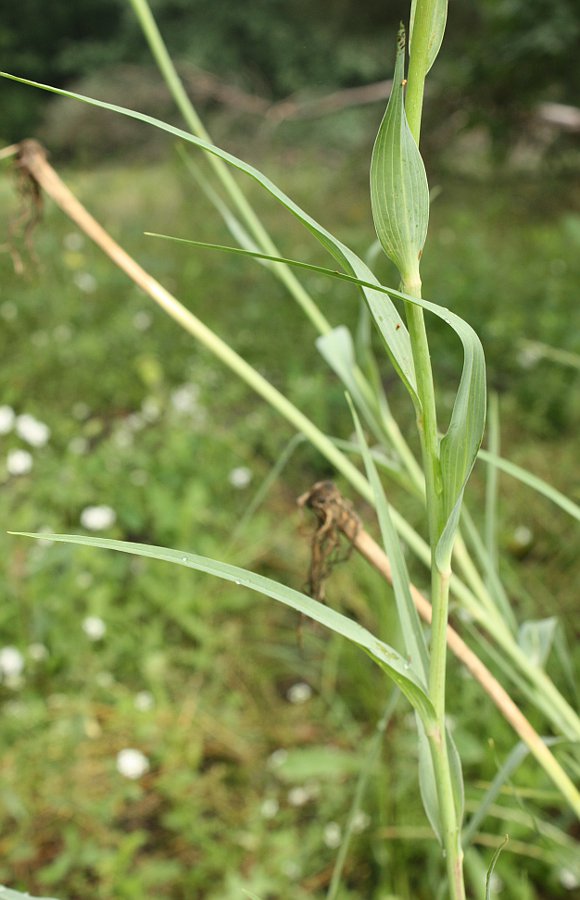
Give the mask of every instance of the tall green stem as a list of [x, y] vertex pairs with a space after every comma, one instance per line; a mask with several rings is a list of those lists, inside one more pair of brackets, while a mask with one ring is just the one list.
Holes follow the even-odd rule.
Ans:
[[[419, 307], [407, 303], [406, 313], [412, 347], [420, 406], [418, 420], [425, 474], [427, 511], [432, 557], [432, 574], [431, 579], [433, 612], [429, 668], [429, 694], [436, 713], [436, 729], [429, 737], [435, 775], [450, 893], [453, 900], [464, 900], [463, 856], [460, 831], [461, 825], [455, 803], [445, 724], [446, 663], [447, 647], [446, 633], [448, 617], [450, 570], [441, 570], [435, 559], [435, 548], [445, 525], [435, 396], [432, 368], [423, 312]], [[413, 28], [413, 41], [409, 67], [406, 100], [406, 113], [409, 126], [415, 141], [419, 145], [425, 77], [428, 69], [428, 52], [435, 4], [433, 0], [417, 0]], [[421, 283], [405, 285], [404, 290], [413, 296], [421, 297]]]
[[[211, 143], [211, 137], [202, 122], [186, 92], [152, 14], [147, 0], [130, 0], [149, 45], [152, 53], [179, 110], [192, 133]], [[211, 155], [209, 161], [217, 177], [260, 247], [267, 253], [274, 255], [280, 255], [278, 250], [226, 165], [222, 160]], [[299, 304], [320, 334], [327, 333], [332, 327], [290, 269], [285, 266], [279, 266], [278, 276]]]

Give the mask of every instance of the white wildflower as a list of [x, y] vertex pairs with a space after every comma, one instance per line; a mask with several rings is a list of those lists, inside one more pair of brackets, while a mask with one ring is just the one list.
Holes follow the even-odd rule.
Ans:
[[16, 417], [13, 409], [10, 406], [4, 405], [0, 407], [0, 434], [6, 434], [10, 432], [14, 426]]
[[81, 525], [85, 528], [92, 531], [101, 531], [109, 528], [116, 522], [116, 512], [110, 507], [103, 504], [98, 506], [88, 506], [82, 512], [80, 518]]
[[288, 753], [283, 747], [272, 752], [269, 757], [267, 764], [270, 769], [277, 769], [281, 767], [286, 761], [288, 757]]
[[151, 710], [154, 705], [154, 696], [148, 691], [139, 691], [134, 698], [134, 705], [137, 710], [143, 712]]
[[16, 648], [12, 646], [6, 646], [0, 649], [0, 677], [7, 681], [14, 678], [18, 678], [22, 674], [24, 667], [24, 658], [21, 652]]
[[576, 890], [580, 885], [580, 875], [568, 868], [561, 868], [558, 874], [559, 880], [562, 886], [567, 890]]
[[297, 682], [288, 689], [286, 696], [289, 702], [293, 704], [302, 704], [307, 702], [312, 696], [312, 688], [305, 682]]
[[311, 798], [311, 794], [307, 788], [303, 786], [297, 786], [290, 789], [287, 796], [288, 802], [291, 806], [300, 807], [308, 803]]
[[63, 242], [65, 249], [74, 252], [78, 252], [83, 248], [85, 241], [84, 236], [78, 232], [70, 232], [64, 236]]
[[47, 425], [28, 414], [21, 414], [16, 419], [16, 431], [19, 436], [30, 445], [34, 447], [41, 447], [46, 444], [50, 436], [50, 429]]
[[266, 798], [261, 805], [260, 811], [263, 818], [270, 820], [274, 818], [277, 814], [279, 810], [279, 805], [278, 801], [274, 798]]
[[369, 827], [371, 820], [370, 816], [366, 812], [362, 810], [358, 810], [355, 814], [352, 821], [352, 830], [357, 833], [359, 833], [365, 830]]
[[28, 451], [20, 449], [13, 449], [7, 455], [7, 470], [10, 475], [21, 475], [29, 473], [31, 471], [33, 464], [33, 457]]
[[149, 762], [146, 756], [139, 750], [131, 748], [127, 748], [120, 751], [117, 756], [116, 766], [119, 773], [125, 777], [134, 780], [138, 779], [144, 775], [150, 768]]
[[39, 642], [34, 642], [29, 645], [27, 649], [28, 655], [33, 661], [38, 662], [45, 660], [49, 656], [49, 652], [47, 647], [43, 644]]
[[75, 284], [83, 293], [94, 293], [97, 288], [97, 282], [95, 278], [91, 273], [85, 272], [76, 272], [73, 278]]
[[515, 528], [513, 535], [513, 540], [515, 544], [523, 549], [527, 549], [533, 541], [533, 532], [528, 526], [520, 525]]
[[173, 391], [169, 400], [175, 411], [181, 414], [186, 414], [196, 412], [198, 408], [199, 388], [194, 384], [189, 383], [181, 386]]
[[74, 454], [78, 456], [83, 455], [88, 451], [89, 445], [88, 440], [84, 437], [79, 435], [71, 439], [68, 445], [69, 452]]
[[342, 831], [340, 825], [335, 822], [329, 822], [325, 827], [323, 833], [323, 840], [327, 847], [334, 849], [340, 846], [342, 838]]
[[231, 470], [228, 476], [229, 483], [234, 487], [238, 489], [244, 489], [251, 483], [253, 475], [251, 471], [248, 467], [240, 466]]
[[106, 632], [106, 624], [100, 617], [94, 616], [87, 616], [82, 622], [82, 629], [91, 641], [97, 641], [102, 639]]
[[149, 311], [141, 310], [136, 312], [133, 318], [133, 324], [136, 330], [140, 331], [144, 331], [148, 329], [152, 323], [152, 317]]

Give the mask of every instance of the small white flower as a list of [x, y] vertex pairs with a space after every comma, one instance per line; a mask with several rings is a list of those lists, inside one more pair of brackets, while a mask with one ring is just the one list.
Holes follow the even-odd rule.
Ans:
[[286, 696], [289, 702], [293, 704], [302, 704], [307, 702], [312, 696], [312, 688], [305, 682], [297, 682], [288, 689]]
[[561, 868], [558, 874], [559, 880], [562, 886], [567, 890], [574, 890], [580, 887], [580, 877], [578, 873], [566, 868]]
[[73, 332], [70, 326], [65, 324], [61, 324], [56, 327], [53, 332], [54, 339], [59, 343], [63, 343], [67, 342], [71, 339]]
[[141, 331], [145, 331], [151, 326], [152, 322], [152, 317], [149, 312], [144, 310], [139, 310], [141, 311], [136, 312], [133, 318], [133, 324], [136, 330]]
[[17, 678], [22, 674], [24, 667], [24, 658], [22, 654], [17, 648], [10, 646], [6, 646], [0, 649], [0, 676], [3, 680], [7, 680]]
[[38, 662], [45, 660], [49, 656], [49, 652], [47, 647], [43, 644], [38, 642], [33, 642], [28, 647], [28, 655], [33, 661]]
[[76, 272], [73, 278], [75, 284], [83, 293], [94, 293], [97, 288], [97, 282], [95, 278], [91, 273], [85, 272]]
[[146, 397], [142, 403], [141, 408], [141, 413], [146, 422], [153, 422], [159, 419], [161, 412], [161, 405], [157, 398], [153, 397]]
[[80, 401], [73, 404], [71, 411], [74, 418], [81, 421], [89, 417], [91, 411], [89, 406], [85, 402]]
[[20, 449], [13, 449], [7, 455], [7, 470], [10, 475], [21, 475], [29, 473], [31, 471], [33, 464], [33, 460], [32, 456], [28, 451]]
[[281, 748], [272, 752], [269, 757], [267, 764], [270, 769], [277, 769], [281, 767], [287, 760], [288, 754], [286, 750]]
[[279, 810], [279, 805], [278, 801], [274, 798], [266, 798], [261, 805], [260, 811], [263, 818], [270, 820], [274, 818], [277, 814]]
[[65, 235], [63, 241], [64, 247], [71, 252], [78, 252], [83, 248], [85, 241], [84, 236], [78, 232], [72, 232]]
[[228, 476], [229, 483], [234, 487], [238, 489], [244, 489], [251, 483], [253, 475], [251, 471], [248, 467], [240, 466], [231, 470]]
[[89, 444], [86, 438], [82, 436], [76, 436], [71, 439], [68, 445], [68, 450], [75, 455], [84, 455], [87, 451], [89, 447]]
[[342, 838], [342, 831], [340, 825], [335, 822], [329, 822], [325, 827], [323, 833], [323, 840], [327, 847], [334, 849], [340, 846]]
[[358, 810], [355, 814], [352, 821], [352, 830], [357, 833], [359, 833], [365, 830], [369, 827], [371, 820], [370, 816], [366, 812], [362, 810]]
[[116, 513], [111, 507], [104, 505], [98, 506], [90, 506], [85, 508], [82, 512], [80, 518], [81, 525], [85, 528], [92, 531], [101, 531], [109, 528], [116, 522]]
[[311, 798], [311, 794], [307, 788], [303, 786], [298, 786], [290, 789], [287, 796], [288, 802], [291, 806], [300, 807], [308, 803]]
[[134, 706], [139, 711], [145, 712], [151, 710], [154, 705], [154, 696], [148, 691], [139, 691], [134, 698]]
[[183, 385], [172, 392], [170, 399], [172, 405], [175, 411], [182, 414], [197, 412], [198, 406], [199, 388], [194, 384], [189, 383]]
[[288, 879], [296, 880], [301, 877], [302, 872], [299, 864], [294, 860], [288, 860], [283, 863], [282, 868], [283, 873]]
[[50, 436], [50, 429], [47, 425], [28, 414], [23, 414], [16, 417], [16, 431], [19, 436], [30, 445], [34, 447], [41, 447], [46, 444]]
[[125, 777], [134, 780], [138, 779], [144, 775], [150, 768], [149, 762], [146, 756], [139, 750], [131, 748], [126, 748], [119, 752], [117, 756], [116, 766], [119, 773]]
[[526, 549], [530, 546], [533, 541], [533, 532], [528, 526], [520, 525], [515, 528], [513, 535], [513, 542], [519, 547]]
[[94, 616], [87, 616], [82, 622], [82, 629], [90, 640], [95, 641], [101, 640], [104, 636], [106, 632], [106, 624], [100, 617]]
[[13, 409], [6, 405], [0, 406], [0, 434], [6, 434], [10, 432], [14, 426], [16, 417]]

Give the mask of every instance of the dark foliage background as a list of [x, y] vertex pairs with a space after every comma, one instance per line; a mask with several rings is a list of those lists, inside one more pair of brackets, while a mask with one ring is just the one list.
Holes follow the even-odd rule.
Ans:
[[[354, 86], [388, 77], [393, 57], [385, 39], [408, 14], [407, 1], [347, 0], [250, 0], [242, 4], [213, 0], [155, 0], [151, 5], [172, 53], [184, 63], [203, 68], [273, 100], [304, 90]], [[580, 42], [580, 5], [574, 0], [452, 0], [446, 49], [433, 74], [433, 91], [442, 98], [442, 112], [461, 106], [467, 125], [484, 124], [498, 145], [512, 140], [530, 106], [543, 99], [575, 104], [580, 93], [580, 67], [576, 64]], [[149, 55], [128, 0], [53, 0], [49, 13], [43, 0], [24, 0], [18, 3], [4, 3], [0, 9], [0, 53], [4, 70], [61, 86], [126, 62], [149, 64]], [[0, 84], [0, 137], [13, 141], [34, 130], [47, 98], [29, 91], [26, 95], [9, 84]]]

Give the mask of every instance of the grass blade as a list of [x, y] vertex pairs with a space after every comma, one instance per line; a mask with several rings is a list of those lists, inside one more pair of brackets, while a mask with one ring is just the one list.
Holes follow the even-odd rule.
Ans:
[[486, 877], [486, 900], [491, 900], [492, 882], [492, 876], [497, 862], [502, 851], [509, 841], [509, 836], [506, 835], [501, 845], [496, 849], [489, 866]]
[[16, 535], [65, 543], [100, 548], [168, 562], [210, 574], [237, 585], [243, 586], [276, 600], [321, 624], [330, 630], [346, 638], [367, 652], [371, 657], [389, 676], [421, 716], [428, 720], [434, 716], [434, 710], [423, 685], [412, 670], [409, 663], [396, 651], [354, 621], [308, 596], [273, 580], [241, 568], [183, 551], [150, 545], [79, 535], [55, 535], [12, 532]]
[[519, 466], [486, 450], [480, 450], [478, 455], [483, 461], [492, 465], [523, 483], [548, 499], [578, 521], [580, 521], [580, 506], [574, 502], [548, 483]]
[[217, 157], [255, 180], [305, 226], [346, 270], [365, 282], [363, 293], [376, 320], [392, 362], [416, 404], [417, 402], [415, 375], [409, 334], [395, 307], [389, 298], [376, 293], [374, 289], [377, 279], [363, 261], [350, 249], [297, 205], [266, 176], [254, 167], [207, 141], [197, 137], [186, 131], [155, 118], [133, 110], [23, 78], [0, 72], [2, 77], [126, 116], [153, 126], [194, 145]]
[[[447, 0], [437, 0], [432, 6], [432, 13], [430, 33], [428, 45], [426, 75], [429, 71], [438, 55], [442, 43], [447, 21], [447, 12], [448, 4]], [[417, 0], [412, 0], [410, 22], [410, 43], [409, 52], [411, 56], [413, 52], [413, 30]]]

